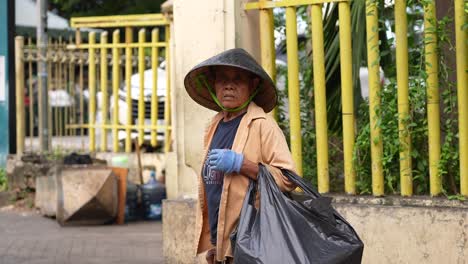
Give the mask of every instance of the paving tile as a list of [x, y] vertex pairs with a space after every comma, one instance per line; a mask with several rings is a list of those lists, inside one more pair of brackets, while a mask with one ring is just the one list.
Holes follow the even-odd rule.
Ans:
[[136, 222], [120, 226], [115, 225], [99, 226], [62, 227], [52, 220], [33, 213], [29, 214], [10, 212], [0, 212], [0, 264], [40, 264], [45, 263], [69, 264], [77, 263], [81, 264], [108, 263], [117, 264], [121, 263], [154, 264], [164, 263], [162, 253], [162, 227], [160, 222]]

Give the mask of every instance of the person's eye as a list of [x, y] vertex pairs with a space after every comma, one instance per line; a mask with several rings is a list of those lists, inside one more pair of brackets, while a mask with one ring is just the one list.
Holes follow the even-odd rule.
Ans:
[[226, 79], [224, 76], [220, 76], [216, 78], [216, 82], [220, 83], [224, 83]]

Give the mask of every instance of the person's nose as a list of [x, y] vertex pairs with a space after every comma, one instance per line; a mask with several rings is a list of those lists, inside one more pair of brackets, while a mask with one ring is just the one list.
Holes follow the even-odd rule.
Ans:
[[227, 90], [233, 90], [235, 88], [234, 84], [232, 80], [229, 80], [225, 82], [224, 89]]

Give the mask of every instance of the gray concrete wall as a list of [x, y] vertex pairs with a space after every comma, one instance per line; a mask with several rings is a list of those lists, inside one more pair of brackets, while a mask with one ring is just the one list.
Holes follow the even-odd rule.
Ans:
[[165, 263], [191, 264], [194, 263], [206, 263], [201, 255], [197, 258], [194, 254], [195, 250], [195, 234], [194, 230], [195, 222], [195, 212], [196, 200], [192, 199], [175, 199], [173, 200], [165, 200], [163, 203], [163, 250], [165, 261]]
[[365, 244], [363, 263], [448, 263], [461, 264], [468, 263], [468, 202], [449, 201], [444, 198], [436, 198], [432, 199], [426, 198], [365, 198], [335, 197], [334, 207], [350, 222], [361, 237]]
[[[364, 242], [365, 246], [362, 264], [376, 264], [418, 263], [437, 264], [443, 263], [452, 264], [463, 264], [468, 263], [468, 202], [448, 201], [444, 199], [402, 198], [398, 197], [380, 198], [361, 198], [342, 196], [335, 196], [334, 201], [334, 206], [353, 226]], [[163, 242], [164, 254], [168, 263], [201, 263], [202, 255], [197, 259], [193, 256], [195, 241], [194, 228], [195, 214], [195, 201], [191, 199], [184, 200], [169, 200], [164, 203], [163, 236]]]

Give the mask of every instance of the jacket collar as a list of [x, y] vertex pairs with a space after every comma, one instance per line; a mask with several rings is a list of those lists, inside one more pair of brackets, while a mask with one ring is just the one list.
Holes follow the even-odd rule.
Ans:
[[[249, 105], [247, 109], [247, 112], [244, 118], [247, 123], [248, 126], [252, 120], [259, 118], [266, 118], [266, 114], [263, 109], [264, 108], [259, 107], [256, 103], [252, 101]], [[216, 124], [222, 119], [224, 115], [223, 112], [219, 112], [213, 119], [213, 120], [212, 124]]]
[[[256, 119], [262, 118], [266, 118], [266, 114], [263, 109], [256, 104], [253, 100], [248, 106], [246, 115], [242, 119], [238, 129], [232, 149], [235, 151], [240, 152], [243, 150], [248, 134], [247, 128], [249, 127], [251, 122]], [[223, 113], [220, 112], [214, 116], [211, 121], [205, 132], [204, 144], [205, 146], [204, 152], [204, 156], [206, 156], [209, 147], [211, 143], [212, 138], [214, 134], [218, 124], [223, 117]]]

